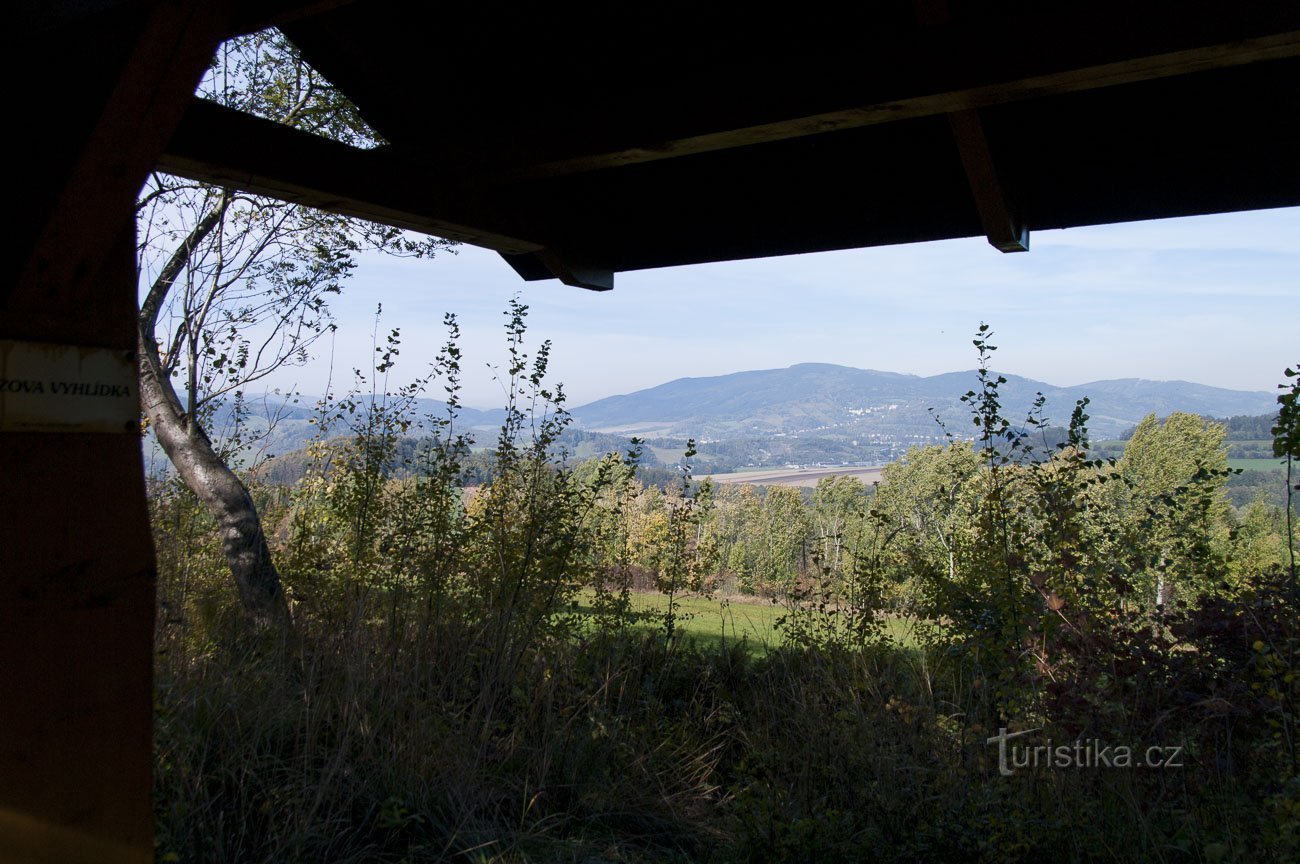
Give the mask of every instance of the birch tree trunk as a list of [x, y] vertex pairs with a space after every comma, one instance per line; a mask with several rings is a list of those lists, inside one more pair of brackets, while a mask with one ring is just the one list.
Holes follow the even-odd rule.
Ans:
[[217, 454], [204, 430], [185, 413], [168, 376], [160, 373], [155, 349], [142, 338], [140, 342], [141, 369], [140, 388], [142, 405], [160, 444], [186, 485], [204, 505], [218, 526], [223, 549], [246, 617], [262, 627], [283, 627], [289, 624], [288, 609], [278, 574], [272, 560], [259, 515], [247, 488]]
[[138, 335], [141, 404], [158, 441], [185, 484], [203, 504], [217, 524], [224, 553], [236, 585], [245, 617], [260, 627], [280, 629], [289, 626], [290, 618], [284, 592], [269, 550], [259, 514], [246, 487], [216, 451], [205, 431], [177, 394], [168, 365], [163, 360], [156, 334], [157, 318], [173, 286], [185, 268], [194, 249], [201, 245], [221, 222], [228, 207], [228, 197], [223, 195], [172, 254], [151, 286], [140, 309]]

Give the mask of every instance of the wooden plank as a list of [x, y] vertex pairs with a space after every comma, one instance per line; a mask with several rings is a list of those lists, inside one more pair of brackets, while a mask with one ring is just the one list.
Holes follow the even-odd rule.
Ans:
[[[1100, 15], [1082, 33], [1065, 22], [1046, 20], [1037, 32], [1021, 21], [1018, 28], [1029, 45], [979, 32], [963, 34], [956, 25], [931, 29], [922, 37], [899, 36], [903, 45], [883, 58], [866, 58], [858, 71], [861, 91], [876, 91], [880, 98], [834, 110], [798, 113], [769, 122], [730, 126], [695, 134], [646, 141], [643, 145], [617, 148], [519, 166], [501, 165], [491, 175], [500, 181], [563, 176], [876, 125], [1266, 61], [1300, 56], [1300, 31], [1294, 25], [1295, 14], [1279, 14], [1289, 29], [1247, 37], [1225, 36], [1207, 41], [1200, 30], [1188, 37], [1189, 47], [1144, 54], [1142, 34], [1128, 30], [1134, 24], [1126, 19], [1121, 26]], [[992, 60], [971, 56], [965, 69], [944, 56], [946, 47], [985, 43]], [[1118, 45], [1109, 45], [1104, 27], [1126, 30]], [[981, 66], [1003, 75], [984, 81]], [[827, 88], [844, 92], [852, 88], [839, 81]], [[1153, 42], [1159, 45], [1178, 41], [1167, 35]], [[1096, 56], [1128, 55], [1095, 63]], [[804, 87], [795, 76], [792, 90]]]
[[544, 244], [484, 227], [473, 187], [455, 178], [440, 177], [421, 164], [402, 157], [388, 148], [362, 150], [199, 99], [193, 99], [165, 152], [157, 161], [158, 170], [199, 181], [287, 200], [328, 211], [488, 248], [507, 254], [538, 252]]

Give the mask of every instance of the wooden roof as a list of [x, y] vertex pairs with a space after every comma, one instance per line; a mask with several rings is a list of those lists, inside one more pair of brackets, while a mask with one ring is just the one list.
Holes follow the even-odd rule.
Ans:
[[310, 7], [281, 26], [309, 62], [346, 93], [390, 145], [363, 152], [196, 101], [185, 114], [161, 168], [497, 249], [525, 279], [560, 278], [571, 284], [608, 289], [618, 271], [711, 261], [983, 235], [1006, 252], [1028, 247], [1027, 231], [1300, 204], [1300, 5], [1293, 2], [1026, 2], [915, 0], [863, 3], [851, 12], [822, 0], [790, 6], [780, 17], [757, 13], [751, 4], [520, 3], [420, 4], [375, 0]]

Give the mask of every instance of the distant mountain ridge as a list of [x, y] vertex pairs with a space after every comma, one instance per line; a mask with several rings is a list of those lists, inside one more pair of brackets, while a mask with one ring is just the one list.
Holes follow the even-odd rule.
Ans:
[[[577, 430], [664, 439], [664, 460], [674, 461], [670, 444], [693, 436], [702, 446], [700, 458], [728, 464], [843, 463], [879, 464], [902, 455], [909, 446], [943, 440], [944, 427], [956, 437], [971, 438], [970, 411], [960, 397], [978, 385], [975, 370], [923, 376], [806, 362], [783, 369], [754, 370], [716, 376], [679, 379], [625, 395], [613, 396], [571, 409]], [[1047, 398], [1045, 416], [1053, 425], [1065, 426], [1077, 399], [1090, 396], [1088, 429], [1094, 439], [1117, 438], [1151, 412], [1163, 417], [1176, 410], [1213, 417], [1275, 414], [1276, 396], [1266, 392], [1237, 391], [1180, 381], [1160, 382], [1134, 378], [1099, 381], [1072, 387], [1059, 387], [1008, 373], [1000, 391], [1004, 414], [1014, 422], [1022, 421], [1039, 391]], [[247, 431], [261, 436], [256, 452], [284, 454], [302, 447], [319, 433], [310, 398], [269, 397], [248, 402]], [[461, 407], [455, 428], [473, 434], [483, 445], [493, 442], [505, 412]], [[420, 398], [415, 410], [417, 417], [446, 417], [446, 403]], [[215, 437], [228, 434], [232, 421], [228, 404], [210, 426]], [[345, 424], [329, 429], [329, 435], [348, 435]], [[426, 434], [427, 424], [407, 430], [412, 436]]]
[[[610, 397], [573, 409], [574, 418], [586, 429], [719, 438], [760, 434], [897, 434], [923, 437], [937, 428], [930, 409], [956, 434], [964, 435], [970, 413], [960, 397], [977, 385], [976, 371], [952, 372], [927, 377], [807, 362], [782, 369], [757, 370], [700, 378], [683, 378], [629, 394]], [[1238, 391], [1181, 381], [1160, 382], [1134, 378], [1098, 381], [1064, 388], [1003, 372], [1006, 382], [999, 387], [1005, 414], [1013, 420], [1024, 418], [1039, 391], [1047, 398], [1046, 417], [1063, 426], [1078, 399], [1089, 397], [1089, 427], [1094, 437], [1116, 436], [1151, 412], [1162, 416], [1177, 411], [1220, 417], [1276, 411], [1275, 395], [1267, 392]]]

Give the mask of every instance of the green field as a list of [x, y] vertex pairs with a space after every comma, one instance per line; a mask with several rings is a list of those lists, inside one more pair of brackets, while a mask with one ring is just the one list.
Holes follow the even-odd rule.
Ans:
[[646, 445], [646, 450], [657, 458], [661, 464], [670, 466], [676, 464], [682, 460], [684, 455], [684, 447], [680, 448], [659, 447]]
[[[760, 655], [782, 643], [784, 637], [776, 622], [788, 612], [784, 606], [755, 598], [739, 600], [723, 600], [693, 595], [683, 595], [676, 598], [676, 627], [680, 633], [702, 645], [723, 647], [743, 641], [752, 655]], [[668, 608], [668, 597], [664, 594], [649, 592], [633, 592], [631, 600], [634, 611], [647, 615], [642, 625], [648, 628], [663, 627], [662, 616]], [[901, 619], [890, 618], [886, 624], [886, 631], [893, 640], [904, 645], [914, 645], [910, 625]], [[579, 611], [590, 611], [591, 593], [584, 591], [579, 601]]]
[[1285, 460], [1273, 458], [1228, 458], [1228, 464], [1230, 468], [1246, 471], [1266, 471], [1285, 468]]

